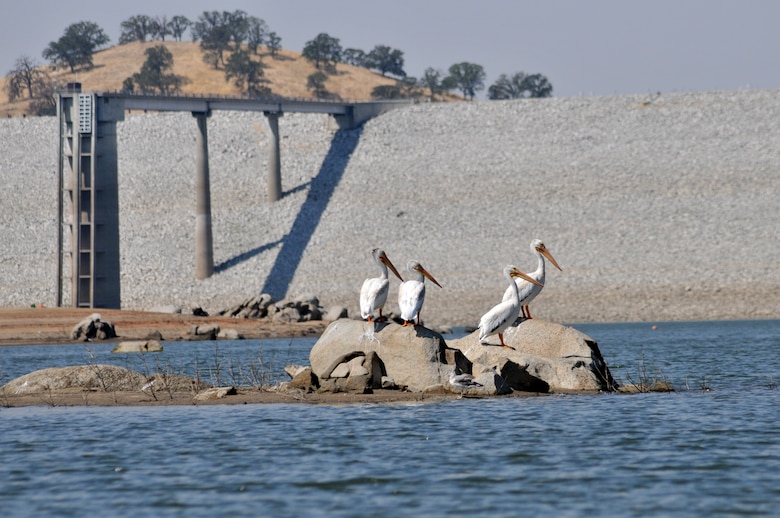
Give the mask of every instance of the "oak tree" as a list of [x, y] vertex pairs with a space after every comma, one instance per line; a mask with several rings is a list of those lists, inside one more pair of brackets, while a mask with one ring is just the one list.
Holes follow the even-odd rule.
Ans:
[[325, 33], [320, 33], [315, 39], [306, 42], [302, 52], [302, 56], [309, 61], [318, 69], [332, 70], [341, 59], [342, 48], [340, 44], [340, 40]]
[[366, 68], [379, 70], [382, 76], [386, 76], [388, 73], [400, 77], [407, 76], [403, 69], [404, 63], [403, 52], [385, 45], [377, 45], [374, 49], [370, 51], [366, 57]]
[[466, 62], [463, 62], [452, 65], [449, 69], [449, 77], [451, 82], [457, 86], [466, 98], [473, 100], [477, 92], [484, 89], [484, 82], [486, 75], [482, 66], [477, 64]]
[[38, 64], [34, 59], [25, 55], [21, 55], [16, 61], [14, 67], [6, 76], [6, 88], [9, 102], [14, 102], [15, 100], [23, 98], [26, 94], [29, 99], [39, 98], [47, 91], [48, 85], [51, 81], [49, 75]]
[[54, 67], [68, 67], [72, 73], [81, 68], [86, 69], [92, 68], [93, 64], [92, 58], [95, 51], [108, 43], [110, 39], [98, 25], [92, 22], [82, 21], [69, 25], [60, 39], [55, 42], [50, 42], [42, 54], [43, 58], [51, 62]]

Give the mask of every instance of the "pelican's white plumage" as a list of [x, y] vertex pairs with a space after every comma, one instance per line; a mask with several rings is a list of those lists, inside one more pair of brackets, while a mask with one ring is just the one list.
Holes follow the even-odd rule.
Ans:
[[425, 287], [424, 280], [426, 277], [432, 282], [441, 288], [441, 286], [435, 278], [417, 261], [410, 261], [407, 265], [407, 270], [416, 277], [403, 282], [399, 287], [398, 298], [399, 307], [401, 312], [401, 317], [404, 321], [404, 326], [413, 325], [416, 318], [418, 326], [420, 323], [420, 313], [425, 297]]
[[[558, 270], [562, 271], [557, 262], [541, 240], [535, 238], [530, 244], [530, 249], [537, 257], [537, 269], [527, 275], [541, 284], [537, 285], [529, 282], [521, 278], [513, 280], [517, 287], [521, 310], [524, 317], [531, 318], [529, 306], [530, 302], [540, 293], [545, 282], [545, 256]], [[510, 285], [505, 292], [502, 300], [506, 301], [513, 297], [512, 288]]]
[[403, 283], [403, 279], [387, 256], [383, 250], [376, 248], [371, 251], [372, 257], [380, 269], [380, 277], [368, 278], [363, 282], [360, 293], [360, 303], [361, 317], [371, 322], [373, 321], [373, 315], [378, 309], [380, 322], [382, 319], [382, 309], [386, 301], [389, 289], [388, 266]]
[[494, 334], [498, 334], [501, 347], [512, 348], [504, 343], [503, 336], [503, 332], [518, 318], [520, 311], [520, 300], [517, 286], [514, 280], [516, 278], [524, 279], [532, 284], [541, 285], [539, 282], [517, 269], [515, 266], [509, 265], [504, 268], [504, 275], [510, 285], [511, 295], [510, 300], [505, 300], [493, 307], [493, 308], [481, 317], [479, 324], [479, 342], [483, 344], [485, 339]]

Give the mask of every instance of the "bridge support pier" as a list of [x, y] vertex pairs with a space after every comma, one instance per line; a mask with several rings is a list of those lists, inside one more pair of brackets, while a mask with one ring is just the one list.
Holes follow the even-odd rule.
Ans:
[[126, 110], [169, 112], [190, 112], [197, 120], [195, 159], [196, 186], [195, 277], [200, 280], [210, 277], [214, 271], [207, 128], [207, 120], [213, 110], [234, 110], [263, 112], [268, 120], [271, 134], [267, 195], [270, 203], [282, 198], [279, 128], [278, 121], [284, 111], [306, 113], [326, 113], [333, 116], [341, 129], [353, 129], [389, 109], [409, 104], [383, 102], [353, 103], [208, 97], [166, 96], [149, 96], [124, 93], [106, 94], [83, 94], [79, 83], [68, 84], [68, 91], [58, 95], [57, 108], [59, 123], [58, 200], [58, 247], [56, 301], [58, 306], [62, 305], [69, 280], [71, 305], [78, 307], [109, 308], [121, 307], [120, 281], [118, 197], [117, 122], [124, 120]]
[[283, 115], [279, 112], [264, 112], [269, 124], [271, 132], [271, 140], [269, 148], [269, 161], [267, 191], [268, 201], [272, 203], [281, 199], [282, 192], [281, 187], [281, 172], [280, 149], [278, 118]]
[[193, 116], [196, 117], [198, 130], [196, 136], [195, 162], [196, 186], [196, 217], [195, 240], [195, 276], [199, 281], [210, 277], [214, 271], [212, 222], [211, 218], [210, 195], [207, 120], [210, 115], [210, 111], [205, 112], [193, 112]]

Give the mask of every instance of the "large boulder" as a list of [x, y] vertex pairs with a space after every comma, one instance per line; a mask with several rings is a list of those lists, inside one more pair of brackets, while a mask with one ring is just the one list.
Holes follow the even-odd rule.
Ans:
[[382, 378], [391, 378], [397, 386], [416, 392], [436, 387], [448, 387], [450, 374], [456, 366], [463, 372], [471, 372], [471, 366], [460, 351], [449, 348], [440, 334], [421, 326], [404, 327], [392, 322], [383, 323], [367, 322], [340, 318], [330, 324], [310, 351], [310, 361], [312, 370], [323, 386], [346, 390], [358, 390], [362, 388], [382, 388]]
[[163, 351], [163, 345], [157, 340], [140, 340], [136, 341], [124, 341], [120, 342], [112, 349], [111, 353], [138, 353], [159, 352]]
[[0, 387], [0, 393], [8, 395], [48, 393], [52, 391], [76, 388], [109, 392], [124, 391], [165, 392], [189, 392], [210, 388], [211, 385], [187, 376], [159, 373], [148, 376], [122, 367], [104, 364], [89, 364], [91, 365], [73, 366], [41, 369], [19, 377]]
[[54, 390], [74, 388], [91, 389], [99, 389], [107, 391], [127, 391], [140, 390], [147, 382], [147, 377], [126, 368], [111, 365], [94, 364], [88, 365], [41, 369], [15, 379], [5, 385], [2, 389], [6, 394], [42, 393]]
[[460, 339], [450, 341], [447, 345], [461, 351], [474, 365], [475, 370], [494, 367], [511, 388], [518, 390], [540, 392], [585, 391], [614, 391], [617, 387], [594, 339], [570, 327], [536, 319], [520, 319], [503, 334], [505, 343], [514, 349], [502, 348], [496, 335], [485, 340], [488, 345], [479, 344], [478, 330]]

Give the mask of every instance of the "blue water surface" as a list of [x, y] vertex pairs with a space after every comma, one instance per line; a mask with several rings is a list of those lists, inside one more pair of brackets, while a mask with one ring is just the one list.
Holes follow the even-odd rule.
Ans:
[[[465, 399], [432, 403], [333, 406], [287, 405], [234, 405], [154, 407], [54, 407], [0, 408], [0, 508], [5, 516], [311, 516], [777, 516], [780, 512], [780, 428], [777, 423], [780, 400], [780, 321], [750, 321], [637, 324], [591, 324], [574, 326], [594, 338], [618, 381], [648, 375], [661, 377], [677, 389], [674, 393], [559, 395], [522, 398]], [[172, 356], [153, 360], [180, 370], [211, 369], [237, 361], [272, 361], [280, 369], [288, 363], [307, 363], [311, 340], [219, 342], [165, 344]], [[0, 347], [4, 382], [25, 353], [36, 357], [37, 365], [54, 366], [68, 347], [84, 362], [84, 346], [46, 346], [42, 354]], [[86, 360], [104, 362], [102, 349], [92, 345]]]

